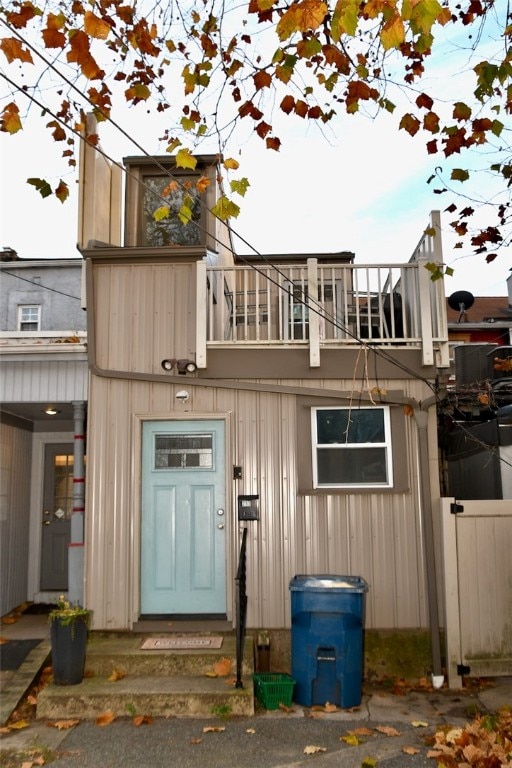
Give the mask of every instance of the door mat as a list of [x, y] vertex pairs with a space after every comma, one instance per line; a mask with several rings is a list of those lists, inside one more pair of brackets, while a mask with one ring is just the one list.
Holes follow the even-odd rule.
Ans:
[[22, 640], [9, 640], [0, 645], [0, 671], [17, 671], [32, 649], [36, 647], [41, 641], [40, 639], [26, 639]]
[[196, 636], [191, 635], [187, 636], [159, 637], [146, 638], [140, 646], [142, 650], [178, 650], [201, 649], [216, 649], [221, 648], [223, 640], [222, 636]]

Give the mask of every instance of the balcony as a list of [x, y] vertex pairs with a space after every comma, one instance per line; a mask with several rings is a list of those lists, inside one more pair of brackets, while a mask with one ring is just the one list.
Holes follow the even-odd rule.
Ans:
[[206, 335], [203, 347], [258, 347], [289, 348], [297, 345], [309, 348], [310, 367], [319, 367], [322, 348], [379, 347], [407, 347], [421, 349], [423, 365], [448, 366], [448, 349], [443, 280], [433, 282], [422, 258], [406, 264], [382, 265], [324, 264], [311, 257], [306, 263], [295, 266], [264, 263], [248, 266], [230, 266], [224, 267], [199, 265], [205, 289], [198, 302], [198, 317], [203, 316]]

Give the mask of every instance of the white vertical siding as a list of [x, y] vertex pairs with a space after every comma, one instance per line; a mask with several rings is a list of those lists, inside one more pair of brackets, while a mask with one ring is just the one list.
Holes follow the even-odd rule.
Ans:
[[27, 582], [30, 508], [30, 483], [26, 482], [30, 471], [31, 459], [32, 433], [4, 423], [0, 423], [0, 579], [2, 587], [0, 591], [0, 616], [4, 615], [27, 599]]
[[3, 402], [31, 402], [87, 400], [87, 363], [85, 353], [79, 355], [80, 359], [56, 360], [51, 356], [47, 359], [38, 361], [20, 360], [3, 360], [0, 369], [0, 388]]
[[[228, 579], [230, 586], [236, 569], [240, 530], [236, 518], [236, 494], [260, 494], [261, 521], [248, 523], [248, 627], [289, 627], [289, 581], [296, 573], [344, 573], [362, 576], [371, 584], [367, 602], [367, 626], [377, 628], [414, 628], [427, 626], [419, 499], [415, 419], [405, 415], [406, 446], [398, 446], [409, 466], [410, 491], [400, 493], [367, 493], [297, 496], [297, 428], [295, 395], [216, 388], [193, 387], [185, 378], [182, 387], [191, 393], [185, 408], [175, 400], [176, 384], [132, 382], [92, 377], [89, 418], [86, 560], [86, 602], [94, 611], [94, 628], [128, 629], [138, 617], [140, 486], [140, 418], [209, 417], [215, 415], [227, 417], [227, 491]], [[429, 392], [419, 381], [407, 385], [409, 395], [421, 399]], [[232, 480], [232, 465], [243, 467], [243, 480]], [[337, 381], [340, 392], [352, 389], [351, 381]], [[396, 390], [397, 382], [381, 381], [380, 386]], [[435, 434], [435, 415], [432, 411], [431, 436]], [[231, 615], [231, 585], [228, 597]]]

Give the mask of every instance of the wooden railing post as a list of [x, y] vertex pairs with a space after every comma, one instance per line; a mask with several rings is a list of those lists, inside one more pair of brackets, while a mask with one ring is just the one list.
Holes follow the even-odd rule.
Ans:
[[309, 345], [310, 367], [320, 367], [320, 322], [318, 298], [318, 262], [316, 258], [308, 258], [307, 263], [308, 295], [308, 303], [309, 309], [308, 313], [309, 333]]
[[205, 261], [198, 261], [196, 267], [196, 359], [195, 361], [198, 368], [202, 369], [206, 368], [206, 352], [207, 348], [206, 341], [207, 315], [207, 270]]

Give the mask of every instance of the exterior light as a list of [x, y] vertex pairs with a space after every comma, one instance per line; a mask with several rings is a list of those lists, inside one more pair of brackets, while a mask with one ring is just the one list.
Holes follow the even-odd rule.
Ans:
[[193, 360], [185, 359], [164, 359], [161, 363], [162, 368], [166, 371], [170, 371], [176, 366], [178, 374], [183, 375], [196, 372], [197, 368], [196, 364]]
[[48, 406], [44, 411], [47, 415], [52, 416], [56, 415], [61, 412], [60, 411], [52, 406]]

